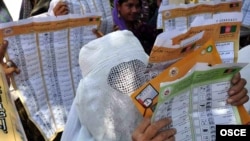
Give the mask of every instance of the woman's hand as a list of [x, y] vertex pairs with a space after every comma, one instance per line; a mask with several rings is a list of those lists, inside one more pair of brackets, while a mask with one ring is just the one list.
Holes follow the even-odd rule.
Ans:
[[13, 74], [14, 73], [18, 74], [20, 73], [20, 69], [18, 69], [15, 63], [10, 60], [9, 60], [6, 62], [4, 62], [4, 56], [7, 49], [8, 43], [6, 40], [3, 42], [4, 43], [0, 45], [0, 62], [3, 68], [3, 70], [6, 75], [8, 83], [9, 85], [9, 76]]
[[120, 26], [114, 25], [113, 27], [113, 31], [117, 31], [120, 30], [119, 27]]
[[95, 28], [93, 28], [92, 31], [96, 36], [98, 38], [103, 37], [101, 36], [105, 36], [104, 35], [102, 32]]
[[170, 124], [171, 123], [171, 119], [169, 118], [163, 119], [153, 123], [152, 124], [149, 118], [144, 118], [142, 122], [139, 125], [134, 131], [132, 135], [132, 140], [135, 141], [173, 141], [175, 140], [174, 136], [176, 133], [176, 129], [170, 129], [162, 130], [162, 128]]
[[248, 92], [246, 88], [245, 87], [246, 83], [247, 83], [245, 79], [241, 78], [241, 77], [240, 73], [236, 73], [232, 79], [231, 78], [232, 87], [229, 89], [228, 94], [229, 96], [227, 100], [227, 103], [231, 104], [235, 106], [241, 105], [245, 103], [249, 100], [249, 96], [247, 94]]
[[69, 13], [69, 11], [67, 3], [60, 1], [56, 4], [56, 5], [53, 10], [55, 16], [65, 15]]
[[[103, 36], [105, 35], [99, 30], [95, 28], [93, 28], [92, 31], [96, 36], [98, 38], [102, 37]], [[119, 27], [115, 25], [114, 27], [113, 25], [113, 32], [119, 30]]]

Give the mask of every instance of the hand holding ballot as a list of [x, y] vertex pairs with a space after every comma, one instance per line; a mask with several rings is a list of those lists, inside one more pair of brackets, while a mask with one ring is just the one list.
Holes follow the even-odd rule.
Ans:
[[[18, 74], [20, 73], [20, 69], [18, 69], [15, 63], [10, 60], [6, 61], [8, 62], [4, 61], [4, 56], [6, 52], [8, 45], [8, 41], [5, 40], [0, 46], [0, 62], [3, 68], [4, 73], [6, 74], [7, 78], [11, 75], [15, 73]], [[11, 80], [7, 79], [9, 85], [9, 81]]]
[[248, 92], [246, 88], [245, 87], [247, 83], [245, 79], [241, 77], [240, 73], [236, 73], [231, 80], [232, 86], [232, 88], [231, 86], [228, 92], [229, 98], [228, 96], [227, 103], [228, 103], [235, 106], [244, 104], [245, 103], [249, 100], [249, 96], [247, 94]]
[[144, 118], [143, 120], [135, 130], [132, 135], [132, 140], [135, 141], [144, 141], [149, 140], [164, 141], [162, 140], [174, 141], [175, 137], [174, 136], [176, 133], [176, 129], [172, 128], [173, 129], [162, 130], [163, 127], [170, 125], [170, 124], [172, 120], [169, 118], [162, 119], [153, 123], [151, 123], [150, 118]]

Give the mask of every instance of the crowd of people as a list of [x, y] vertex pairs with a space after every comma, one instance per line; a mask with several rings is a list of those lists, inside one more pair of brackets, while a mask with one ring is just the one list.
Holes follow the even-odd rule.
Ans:
[[[113, 10], [114, 32], [102, 36], [95, 28], [93, 31], [99, 38], [90, 42], [82, 47], [79, 56], [79, 63], [84, 76], [79, 83], [75, 99], [74, 99], [62, 137], [60, 135], [55, 140], [67, 141], [72, 140], [76, 141], [80, 140], [97, 141], [111, 140], [116, 141], [120, 140], [125, 141], [129, 140], [138, 141], [152, 140], [157, 141], [168, 140], [170, 141], [175, 140], [174, 135], [177, 132], [175, 128], [167, 129], [163, 128], [171, 123], [171, 119], [168, 118], [152, 123], [149, 118], [143, 118], [130, 99], [130, 94], [145, 83], [144, 75], [143, 71], [146, 67], [148, 57], [158, 34], [162, 32], [156, 28], [155, 17], [153, 16], [146, 21], [141, 19], [141, 11], [144, 0], [114, 0], [113, 5]], [[29, 12], [23, 12], [28, 9], [21, 10], [20, 18], [26, 18], [37, 15], [52, 9], [52, 16], [56, 16], [68, 14], [69, 10], [66, 3], [58, 0], [52, 1], [41, 0], [29, 3], [31, 4]], [[234, 106], [241, 105], [247, 102], [249, 98], [245, 86], [247, 82], [243, 77], [242, 79], [239, 72], [232, 79], [232, 87], [229, 89], [227, 103], [234, 105]], [[0, 48], [0, 60], [7, 78], [14, 73], [22, 73], [15, 64], [14, 62], [4, 62], [4, 55], [8, 46], [8, 42], [4, 41]], [[32, 141], [40, 141], [44, 140], [42, 136], [36, 133], [35, 127], [31, 121], [25, 128], [28, 139]], [[101, 65], [93, 68], [90, 64], [98, 60]], [[22, 106], [20, 102], [16, 101], [16, 105], [19, 112], [25, 109], [19, 108]], [[122, 76], [132, 75], [130, 77], [139, 79], [127, 80]], [[27, 124], [27, 114], [22, 122]], [[93, 58], [99, 58], [96, 60], [89, 60], [88, 57]], [[89, 53], [94, 47], [96, 52]], [[157, 0], [158, 7], [162, 0]], [[110, 49], [105, 51], [106, 47]], [[24, 111], [22, 116], [26, 115]], [[89, 65], [89, 68], [84, 67]], [[97, 78], [96, 76], [103, 76]]]

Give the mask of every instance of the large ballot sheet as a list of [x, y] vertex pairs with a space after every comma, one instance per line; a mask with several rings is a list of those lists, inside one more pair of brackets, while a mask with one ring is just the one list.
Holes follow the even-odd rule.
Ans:
[[92, 29], [100, 27], [101, 17], [101, 13], [91, 13], [86, 15], [74, 14], [56, 17], [49, 17], [31, 18], [14, 22], [6, 23], [0, 25], [0, 41], [7, 40], [9, 43], [6, 56], [6, 60], [11, 59], [18, 67], [22, 72], [18, 75], [13, 75], [12, 82], [15, 92], [21, 100], [30, 118], [35, 124], [43, 135], [46, 140], [51, 140], [55, 137], [57, 133], [63, 131], [71, 105], [73, 101], [78, 83], [82, 77], [79, 66], [78, 57], [81, 47], [90, 41], [98, 38], [92, 33]]

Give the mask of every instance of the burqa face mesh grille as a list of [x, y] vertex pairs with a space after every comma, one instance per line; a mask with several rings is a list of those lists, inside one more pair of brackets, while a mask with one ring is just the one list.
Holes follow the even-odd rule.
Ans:
[[108, 83], [111, 87], [120, 92], [124, 94], [132, 93], [133, 92], [146, 82], [145, 76], [144, 74], [146, 66], [142, 61], [138, 60], [131, 60], [133, 61], [125, 62], [124, 62], [112, 68], [108, 76]]

